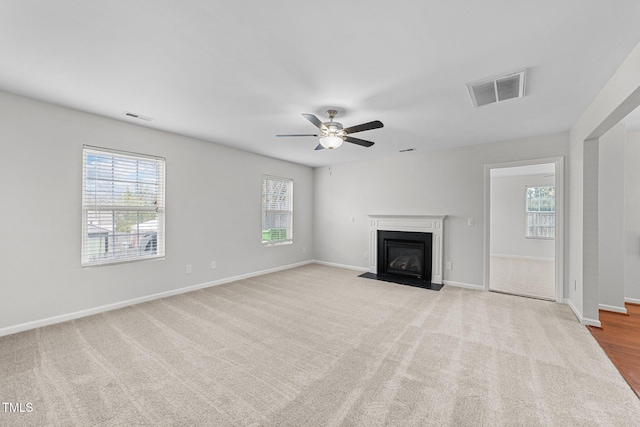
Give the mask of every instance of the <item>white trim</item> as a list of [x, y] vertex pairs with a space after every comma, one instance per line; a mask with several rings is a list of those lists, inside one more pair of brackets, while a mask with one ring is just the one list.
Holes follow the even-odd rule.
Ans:
[[[81, 218], [80, 264], [81, 268], [103, 265], [111, 265], [125, 262], [152, 259], [165, 258], [166, 175], [166, 158], [86, 145], [82, 145]], [[126, 206], [125, 202], [112, 200], [110, 204], [103, 200], [98, 204], [104, 190], [110, 200], [118, 190], [111, 188], [98, 189], [95, 195], [88, 187], [88, 181], [92, 181], [91, 175], [99, 171], [110, 170], [112, 174], [128, 170], [128, 166], [122, 165], [123, 161], [137, 163], [142, 162], [154, 165], [153, 179], [148, 182], [149, 190], [156, 196], [146, 202], [156, 201], [153, 206]], [[132, 247], [130, 238], [124, 239], [125, 246], [121, 246], [121, 242], [115, 243], [115, 219], [107, 220], [103, 214], [114, 214], [118, 211], [156, 213], [155, 219], [144, 222], [148, 224], [154, 221], [155, 225], [152, 229], [138, 228], [135, 232], [131, 230], [131, 238], [137, 243]], [[140, 250], [141, 237], [152, 231], [156, 233], [155, 252], [147, 254]], [[90, 227], [96, 227], [104, 231], [107, 235], [102, 249], [102, 239], [97, 242], [100, 246], [97, 253], [92, 253], [93, 240], [89, 231]], [[114, 180], [113, 175], [109, 181], [115, 186], [124, 186], [133, 182]], [[89, 162], [91, 157], [104, 157], [106, 162]], [[91, 212], [98, 215], [93, 225]], [[143, 223], [136, 222], [138, 227]]]
[[[291, 178], [266, 174], [262, 174], [261, 181], [261, 193], [262, 197], [261, 204], [261, 232], [264, 232], [264, 225], [266, 216], [268, 212], [276, 212], [289, 215], [286, 228], [286, 239], [271, 241], [260, 240], [264, 246], [275, 246], [291, 244], [293, 243], [294, 204], [294, 180]], [[287, 190], [286, 192], [289, 209], [267, 209], [265, 205], [266, 201], [267, 185], [265, 184], [269, 181], [278, 181], [287, 185]]]
[[581, 324], [590, 326], [601, 327], [601, 322], [596, 319], [584, 318], [579, 310], [578, 310], [570, 299], [564, 299], [564, 303], [570, 307], [577, 319]]
[[293, 239], [287, 239], [289, 240], [270, 241], [263, 241], [262, 244], [263, 246], [268, 247], [287, 245], [293, 244]]
[[576, 307], [570, 299], [566, 298], [565, 297], [564, 303], [568, 305], [571, 310], [578, 320], [580, 320], [582, 317], [582, 313], [580, 313]]
[[601, 328], [601, 323], [600, 321], [596, 319], [586, 318], [583, 317], [581, 320], [581, 324], [585, 325], [586, 326], [593, 326]]
[[627, 314], [627, 309], [623, 307], [607, 305], [605, 304], [598, 304], [599, 311], [600, 310], [618, 313]]
[[625, 297], [624, 300], [626, 302], [634, 304], [640, 304], [640, 299], [631, 298]]
[[473, 290], [484, 291], [484, 287], [481, 285], [471, 284], [465, 283], [446, 280], [443, 280], [443, 284], [449, 286], [457, 287], [462, 288], [469, 289]]
[[362, 272], [368, 272], [369, 270], [368, 268], [341, 264], [323, 261], [317, 260], [313, 260], [312, 263], [333, 267], [340, 268]]
[[539, 261], [552, 261], [556, 260], [554, 258], [544, 257], [524, 256], [520, 255], [506, 254], [491, 253], [490, 256], [493, 257], [500, 257], [518, 259], [532, 260]]
[[568, 305], [578, 320], [581, 322], [582, 316], [582, 315], [570, 299], [565, 299], [564, 302], [567, 306]]
[[141, 303], [185, 293], [213, 286], [229, 283], [235, 281], [280, 271], [298, 267], [314, 263], [310, 260], [297, 263], [241, 275], [221, 279], [154, 294], [119, 302], [70, 313], [28, 322], [12, 326], [6, 327], [0, 329], [0, 337], [33, 329], [77, 319]]
[[550, 163], [554, 163], [555, 167], [556, 209], [556, 228], [555, 249], [555, 301], [561, 304], [564, 300], [564, 210], [565, 203], [564, 156], [524, 160], [490, 164], [484, 164], [484, 260], [483, 289], [489, 291], [490, 275], [490, 196], [491, 178], [490, 173], [491, 169], [524, 166]]
[[126, 156], [133, 159], [141, 157], [151, 160], [159, 160], [166, 161], [166, 158], [161, 156], [152, 155], [135, 152], [116, 149], [91, 145], [87, 144], [83, 144], [83, 149], [87, 149], [93, 151], [102, 151], [123, 156]]

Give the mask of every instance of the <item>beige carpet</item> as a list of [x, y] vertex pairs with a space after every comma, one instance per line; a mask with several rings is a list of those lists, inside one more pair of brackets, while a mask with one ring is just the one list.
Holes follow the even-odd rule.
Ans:
[[547, 299], [551, 300], [555, 300], [555, 261], [541, 260], [512, 257], [496, 256], [492, 255], [490, 258], [490, 289], [496, 291]]
[[438, 292], [359, 278], [356, 272], [317, 265], [308, 266], [227, 284], [57, 325], [0, 338], [0, 401], [32, 403], [32, 413], [0, 413], [0, 425], [73, 425], [340, 426], [538, 426], [633, 426], [640, 420], [640, 403], [583, 325], [579, 324], [568, 307], [556, 303], [448, 287]]

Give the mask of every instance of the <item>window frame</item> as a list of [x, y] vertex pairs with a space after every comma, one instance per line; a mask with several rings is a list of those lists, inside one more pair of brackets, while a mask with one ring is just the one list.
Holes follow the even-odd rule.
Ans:
[[[271, 175], [263, 174], [261, 180], [261, 241], [264, 246], [272, 246], [292, 244], [294, 233], [293, 229], [294, 217], [294, 183], [293, 179], [289, 178]], [[267, 181], [277, 181], [287, 185], [287, 201], [288, 209], [269, 209], [266, 207], [267, 199]], [[265, 229], [265, 225], [270, 220], [265, 216], [270, 212], [276, 215], [284, 215], [288, 216], [286, 227], [272, 227]], [[286, 230], [284, 239], [278, 238], [281, 232], [282, 228]], [[265, 235], [271, 237], [276, 236], [276, 238], [265, 239]], [[271, 230], [273, 230], [280, 230], [274, 234]]]
[[[162, 157], [102, 147], [83, 145], [82, 154], [82, 182], [81, 207], [82, 211], [81, 260], [81, 267], [91, 267], [133, 262], [155, 259], [165, 259], [165, 217], [166, 159]], [[101, 179], [98, 174], [105, 172], [101, 168], [111, 163], [112, 174], [127, 172], [124, 166], [116, 167], [117, 161], [137, 165], [134, 174], [135, 180]], [[136, 230], [128, 233], [117, 230], [117, 216], [135, 213]], [[98, 242], [99, 253], [91, 253], [93, 245], [89, 231], [90, 227], [101, 228], [99, 235], [106, 237], [102, 251], [103, 241]], [[133, 203], [115, 203], [118, 185], [120, 190], [126, 186], [126, 194], [132, 194], [135, 198]], [[113, 243], [118, 237], [130, 240], [127, 248], [110, 250], [109, 244], [115, 249], [127, 241], [123, 239], [117, 246]], [[112, 216], [102, 228], [100, 222], [96, 225], [92, 223], [92, 215], [100, 220]], [[89, 158], [103, 158], [103, 165], [96, 163], [89, 164]], [[112, 190], [103, 191], [98, 189], [99, 182], [101, 186], [110, 185]], [[145, 169], [139, 170], [140, 166], [151, 168], [151, 174], [145, 177]], [[151, 223], [148, 230], [139, 227], [146, 222]], [[141, 221], [150, 214], [154, 214], [151, 220]], [[135, 182], [136, 188], [130, 193], [130, 188]], [[143, 194], [151, 189], [151, 196]], [[143, 203], [152, 200], [151, 206]], [[94, 190], [89, 189], [91, 180]], [[142, 241], [146, 247], [141, 250]], [[104, 199], [98, 203], [100, 197]]]
[[[544, 240], [555, 240], [556, 228], [555, 224], [556, 206], [555, 201], [556, 197], [555, 190], [555, 184], [551, 185], [525, 185], [525, 192], [524, 202], [525, 206], [525, 215], [524, 219], [525, 231], [524, 235], [525, 239]], [[552, 188], [554, 193], [553, 198], [553, 210], [529, 210], [528, 195], [530, 189], [539, 189], [541, 188]], [[545, 228], [554, 232], [551, 236], [534, 235], [530, 235], [530, 214], [538, 214], [538, 223], [532, 227]], [[550, 214], [552, 212], [553, 221], [553, 225], [540, 225], [540, 215]], [[539, 196], [535, 199], [540, 200]], [[539, 202], [537, 206], [541, 206]]]

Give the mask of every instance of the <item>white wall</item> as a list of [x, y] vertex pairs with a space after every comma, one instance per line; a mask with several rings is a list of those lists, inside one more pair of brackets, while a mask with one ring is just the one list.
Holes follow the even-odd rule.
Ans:
[[640, 132], [629, 132], [626, 137], [624, 160], [624, 190], [625, 194], [624, 211], [624, 297], [631, 302], [640, 303]]
[[600, 308], [615, 311], [625, 311], [624, 302], [624, 246], [623, 242], [624, 232], [624, 158], [626, 127], [621, 122], [601, 137], [599, 142], [598, 205], [598, 254], [599, 258], [598, 285], [598, 302]]
[[[433, 152], [408, 152], [389, 159], [370, 161], [316, 168], [314, 187], [314, 248], [315, 258], [322, 261], [366, 268], [369, 262], [363, 257], [368, 247], [369, 235], [368, 214], [384, 214], [447, 215], [444, 225], [444, 260], [453, 262], [453, 270], [445, 270], [445, 281], [481, 287], [483, 280], [484, 228], [484, 164], [568, 155], [568, 134], [561, 134]], [[467, 226], [467, 218], [475, 218], [475, 227]]]
[[[597, 159], [585, 158], [585, 143], [588, 139], [601, 137], [640, 104], [640, 44], [638, 44], [594, 100], [577, 121], [570, 131], [570, 184], [569, 261], [569, 283], [567, 301], [583, 323], [599, 325], [598, 316], [598, 274], [585, 275], [585, 270], [598, 269], [598, 237], [589, 235], [584, 226], [586, 220], [593, 222], [591, 216], [595, 215], [596, 225], [598, 207], [591, 202], [597, 201]], [[584, 184], [595, 182], [595, 200], [593, 200], [593, 189]]]
[[[312, 259], [313, 172], [310, 168], [236, 150], [210, 143], [84, 113], [0, 92], [0, 193], [2, 200], [0, 207], [0, 331], [23, 323], [32, 322], [190, 286], [284, 266]], [[88, 268], [80, 268], [82, 144], [88, 144], [166, 157], [166, 259]], [[261, 177], [263, 173], [294, 178], [294, 245], [264, 247], [261, 243]], [[193, 274], [185, 275], [185, 264], [193, 264]], [[211, 260], [217, 261], [217, 270], [210, 269]]]
[[526, 218], [525, 207], [525, 190], [527, 186], [545, 186], [554, 185], [555, 178], [546, 174], [532, 175], [496, 177], [491, 177], [491, 255], [509, 255], [554, 260], [555, 254], [555, 241], [548, 239], [525, 239]]

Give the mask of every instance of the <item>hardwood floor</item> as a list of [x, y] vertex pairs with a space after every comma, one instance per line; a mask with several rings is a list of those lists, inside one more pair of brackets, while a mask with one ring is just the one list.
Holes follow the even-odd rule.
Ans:
[[634, 391], [640, 398], [640, 305], [626, 303], [627, 314], [616, 313], [605, 311], [599, 311], [602, 328], [588, 326], [591, 333]]

